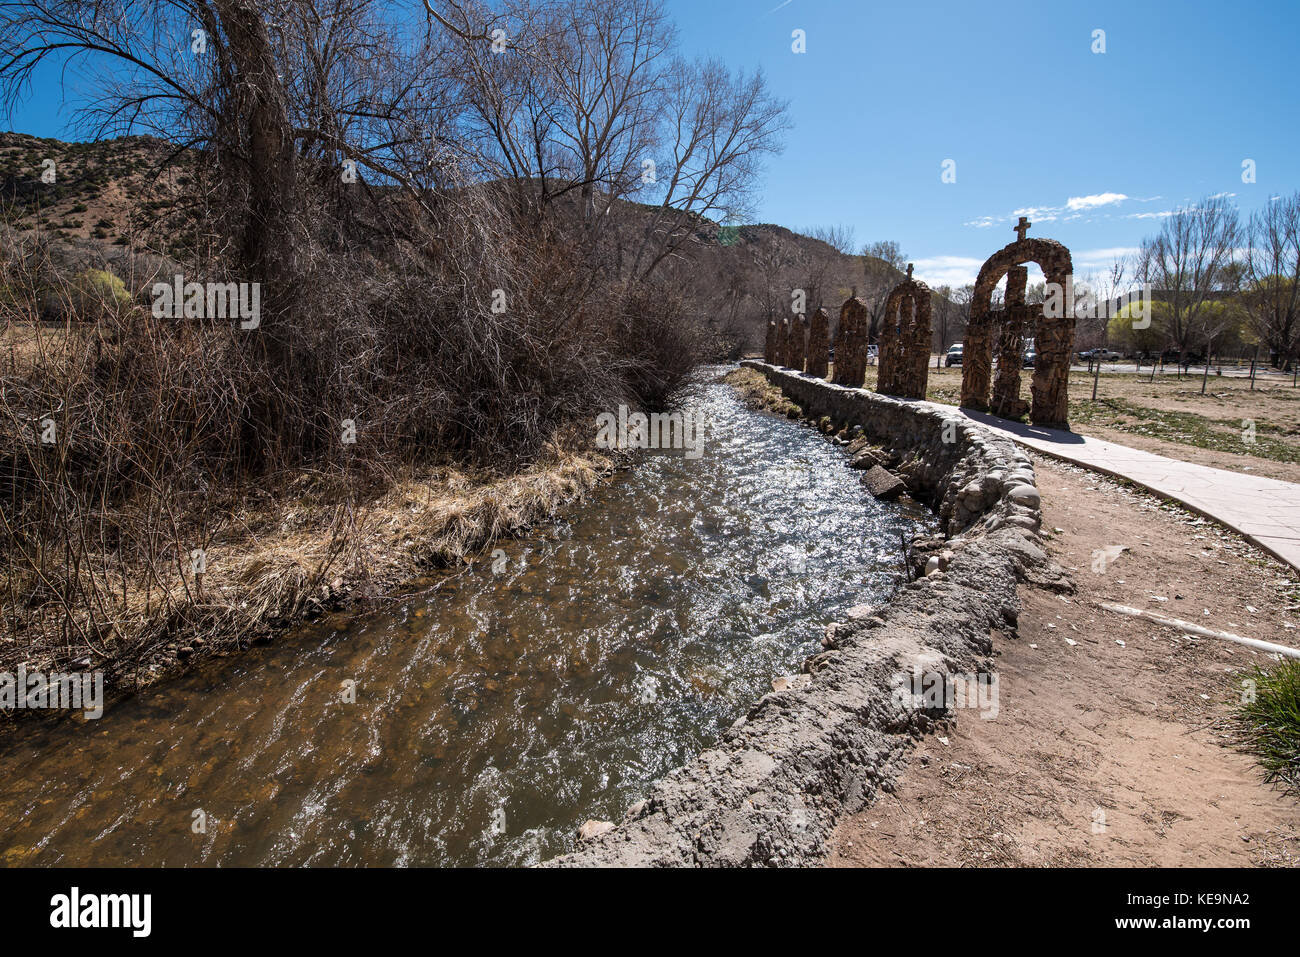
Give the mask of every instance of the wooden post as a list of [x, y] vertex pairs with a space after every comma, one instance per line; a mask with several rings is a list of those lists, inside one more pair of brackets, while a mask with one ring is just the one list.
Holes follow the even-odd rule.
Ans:
[[1258, 346], [1256, 346], [1252, 357], [1250, 371], [1250, 389], [1253, 391], [1255, 387], [1256, 365], [1258, 350]]

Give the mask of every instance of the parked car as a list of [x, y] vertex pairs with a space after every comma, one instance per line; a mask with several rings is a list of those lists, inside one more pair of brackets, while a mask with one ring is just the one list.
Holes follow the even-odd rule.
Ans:
[[956, 343], [950, 347], [946, 354], [945, 361], [945, 367], [959, 366], [962, 365], [963, 353], [963, 343]]
[[1025, 352], [1023, 367], [1026, 368], [1034, 368], [1036, 360], [1036, 352], [1034, 349], [1030, 349]]
[[1121, 354], [1113, 350], [1102, 348], [1098, 348], [1077, 353], [1079, 358], [1083, 361], [1088, 362], [1097, 362], [1116, 361], [1122, 358]]
[[1203, 364], [1206, 358], [1204, 353], [1198, 349], [1190, 349], [1184, 357], [1177, 348], [1172, 348], [1164, 351], [1160, 356], [1166, 364], [1177, 363], [1181, 360], [1189, 365], [1194, 364]]

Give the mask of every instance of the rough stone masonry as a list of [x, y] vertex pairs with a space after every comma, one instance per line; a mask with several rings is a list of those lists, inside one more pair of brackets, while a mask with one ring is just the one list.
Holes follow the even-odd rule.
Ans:
[[[1030, 261], [1039, 265], [1049, 283], [1065, 289], [1072, 271], [1071, 252], [1058, 241], [1026, 237], [1031, 224], [1023, 215], [1015, 229], [1018, 239], [999, 250], [984, 263], [976, 279], [964, 341], [963, 376], [960, 406], [990, 412], [990, 387], [995, 324], [1027, 322], [1029, 314], [1025, 311], [1023, 289], [1026, 273], [1018, 270], [1013, 277], [1010, 271]], [[1031, 388], [1030, 420], [1036, 425], [1068, 429], [1068, 379], [1073, 352], [1075, 316], [1048, 318], [1041, 307], [1033, 309], [1036, 359]], [[1008, 275], [1007, 309], [1000, 312], [991, 309], [992, 293], [1003, 275]], [[1019, 398], [1010, 396], [1010, 377], [1003, 382], [995, 403], [1005, 411], [1019, 408]]]

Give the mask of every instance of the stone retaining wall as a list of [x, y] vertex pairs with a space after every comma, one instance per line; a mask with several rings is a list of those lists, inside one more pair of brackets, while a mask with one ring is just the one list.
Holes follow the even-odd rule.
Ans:
[[[778, 866], [816, 863], [826, 856], [825, 843], [840, 816], [868, 806], [880, 792], [891, 791], [914, 739], [956, 716], [942, 707], [922, 708], [898, 692], [911, 674], [941, 675], [946, 686], [954, 676], [991, 673], [992, 632], [1015, 635], [1019, 610], [1017, 582], [1025, 578], [1069, 588], [1042, 550], [1038, 535], [1040, 517], [1032, 463], [1011, 441], [1000, 438], [938, 405], [894, 399], [753, 361], [743, 364], [762, 372], [815, 420], [828, 416], [839, 426], [861, 425], [867, 437], [891, 450], [911, 494], [935, 506], [948, 539], [932, 545], [931, 573], [905, 584], [885, 608], [852, 608], [848, 621], [828, 627], [823, 652], [805, 661], [802, 674], [784, 679], [726, 731], [721, 742], [657, 783], [647, 799], [630, 808], [619, 826], [593, 827], [577, 851], [549, 862], [550, 866]], [[979, 720], [972, 711], [960, 720]]]

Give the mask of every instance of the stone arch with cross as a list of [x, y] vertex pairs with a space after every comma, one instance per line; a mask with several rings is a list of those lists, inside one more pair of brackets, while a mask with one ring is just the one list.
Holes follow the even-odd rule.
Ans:
[[880, 340], [877, 392], [904, 398], [923, 399], [926, 393], [931, 341], [931, 291], [926, 284], [912, 278], [913, 264], [908, 264], [907, 277], [890, 292], [884, 309]]
[[[964, 342], [961, 406], [1017, 419], [1025, 411], [1025, 403], [1019, 398], [1020, 370], [1023, 360], [1023, 333], [1032, 329], [1037, 354], [1031, 389], [1030, 419], [1035, 425], [1068, 429], [1068, 378], [1074, 341], [1074, 317], [1046, 318], [1042, 305], [1025, 306], [1025, 294], [1028, 272], [1023, 265], [1032, 261], [1042, 269], [1048, 283], [1065, 289], [1072, 270], [1071, 254], [1064, 245], [1053, 240], [1026, 237], [1029, 221], [1023, 216], [1015, 228], [1018, 239], [992, 255], [983, 265], [976, 280]], [[1004, 275], [1008, 278], [1003, 310], [992, 310], [992, 292]], [[998, 351], [998, 381], [992, 384], [992, 362], [995, 340]]]

